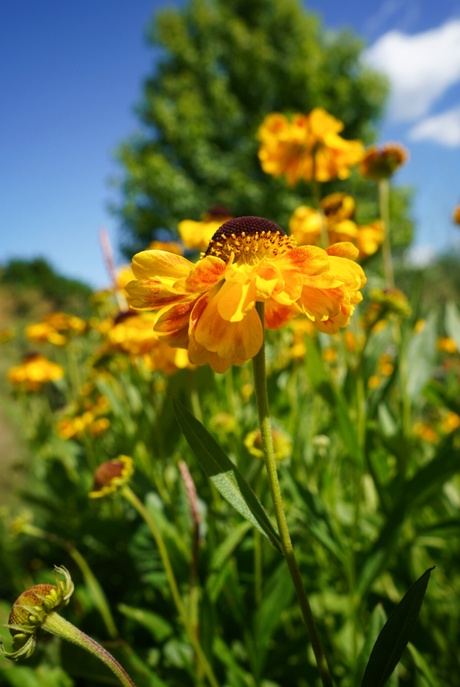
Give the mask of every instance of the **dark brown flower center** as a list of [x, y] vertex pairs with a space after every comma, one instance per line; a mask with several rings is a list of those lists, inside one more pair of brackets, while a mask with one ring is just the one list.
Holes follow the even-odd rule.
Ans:
[[235, 260], [242, 258], [249, 261], [255, 258], [259, 259], [265, 255], [276, 257], [296, 246], [295, 240], [287, 235], [277, 224], [261, 217], [245, 216], [232, 219], [223, 224], [213, 236], [205, 253], [206, 256], [214, 256], [226, 261], [233, 255]]

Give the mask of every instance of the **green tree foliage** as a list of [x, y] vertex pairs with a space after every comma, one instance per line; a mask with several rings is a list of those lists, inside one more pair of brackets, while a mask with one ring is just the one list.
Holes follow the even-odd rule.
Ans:
[[[248, 214], [266, 216], [286, 227], [289, 216], [295, 207], [309, 198], [309, 186], [288, 189], [283, 179], [271, 179], [261, 171], [257, 155], [257, 130], [265, 116], [271, 112], [307, 112], [319, 105], [345, 123], [344, 137], [371, 141], [386, 95], [386, 81], [361, 64], [362, 41], [348, 32], [328, 34], [316, 17], [306, 12], [298, 0], [193, 0], [183, 8], [163, 10], [153, 21], [148, 34], [149, 43], [161, 51], [157, 66], [145, 83], [143, 100], [137, 111], [142, 127], [140, 134], [120, 146], [119, 158], [125, 170], [120, 185], [122, 202], [115, 210], [121, 220], [125, 254], [145, 247], [163, 227], [174, 232], [179, 221], [185, 218], [198, 219], [215, 204], [225, 205], [234, 216]], [[334, 184], [328, 184], [324, 192], [334, 191]], [[361, 183], [355, 180], [352, 191]]]
[[[49, 304], [50, 308], [66, 310], [73, 313], [83, 315], [88, 313], [89, 307], [89, 299], [93, 290], [87, 285], [77, 280], [65, 277], [57, 273], [44, 258], [35, 258], [31, 260], [16, 259], [10, 260], [7, 264], [0, 268], [0, 284], [13, 290], [16, 298], [16, 310], [18, 315], [27, 315], [37, 298], [45, 299]], [[30, 298], [31, 294], [35, 296], [32, 302]]]

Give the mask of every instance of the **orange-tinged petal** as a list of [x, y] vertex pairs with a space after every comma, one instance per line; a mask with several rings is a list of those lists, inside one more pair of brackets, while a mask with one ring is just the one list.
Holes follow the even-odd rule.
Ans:
[[220, 258], [213, 256], [207, 256], [194, 265], [185, 283], [186, 289], [191, 292], [195, 293], [209, 289], [222, 279], [227, 268], [226, 263]]
[[208, 350], [216, 353], [222, 358], [229, 358], [241, 360], [248, 360], [256, 355], [262, 346], [263, 336], [262, 323], [254, 307], [241, 322], [230, 322], [223, 320], [218, 311], [216, 299], [210, 299], [197, 319], [196, 327], [191, 330], [191, 338]]
[[184, 297], [182, 293], [177, 293], [171, 292], [170, 287], [166, 285], [161, 281], [157, 279], [148, 279], [144, 280], [134, 280], [126, 285], [125, 290], [128, 296], [129, 305], [136, 310], [145, 310], [156, 309], [179, 302]]
[[359, 255], [359, 251], [356, 246], [349, 242], [340, 242], [332, 245], [325, 249], [328, 255], [340, 257], [347, 258], [351, 260], [355, 260]]
[[303, 274], [316, 275], [326, 272], [329, 268], [329, 263], [327, 255], [323, 249], [315, 246], [308, 245], [295, 247], [289, 251], [279, 259], [278, 264], [281, 270], [285, 264], [289, 269], [293, 269], [299, 271]]
[[265, 326], [270, 329], [279, 329], [290, 321], [295, 315], [300, 314], [300, 310], [297, 305], [280, 305], [272, 301], [268, 301], [265, 306], [264, 313]]

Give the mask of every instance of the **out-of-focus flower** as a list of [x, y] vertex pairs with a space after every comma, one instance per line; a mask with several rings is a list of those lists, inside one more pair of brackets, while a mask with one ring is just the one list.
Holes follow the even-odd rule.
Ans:
[[456, 206], [453, 213], [453, 222], [459, 225], [460, 225], [460, 204]]
[[84, 320], [76, 316], [61, 312], [47, 314], [42, 322], [32, 324], [26, 327], [25, 333], [27, 338], [37, 343], [47, 342], [57, 346], [65, 346], [69, 337], [75, 335], [82, 333], [86, 328], [86, 324]]
[[28, 339], [36, 343], [47, 342], [57, 346], [65, 346], [67, 342], [67, 338], [61, 334], [53, 327], [48, 323], [42, 322], [28, 325], [25, 330], [25, 334]]
[[47, 621], [67, 604], [74, 590], [74, 586], [69, 573], [64, 567], [56, 567], [55, 572], [63, 575], [64, 580], [59, 580], [56, 575], [56, 584], [41, 584], [35, 585], [21, 594], [13, 605], [8, 622], [8, 626], [13, 637], [13, 652], [9, 653], [2, 648], [3, 656], [15, 660], [31, 656], [34, 650], [42, 628], [47, 630]]
[[[292, 454], [292, 442], [288, 436], [285, 433], [273, 428], [272, 431], [273, 446], [275, 459], [279, 461], [286, 459]], [[262, 459], [264, 458], [263, 447], [260, 430], [258, 429], [248, 433], [244, 440], [244, 443], [249, 453], [257, 458]]]
[[448, 411], [442, 419], [440, 426], [441, 430], [444, 434], [448, 434], [453, 432], [457, 430], [460, 426], [460, 416], [456, 413], [452, 411]]
[[153, 313], [129, 310], [120, 312], [112, 321], [112, 326], [105, 328], [104, 332], [109, 345], [103, 350], [103, 354], [113, 351], [121, 352], [133, 358], [141, 357], [148, 369], [161, 371], [167, 374], [172, 374], [179, 369], [184, 369], [191, 366], [187, 352], [178, 348], [172, 348], [160, 338], [154, 327], [157, 315]]
[[349, 241], [358, 247], [360, 259], [364, 259], [374, 254], [383, 242], [384, 236], [383, 224], [379, 219], [368, 225], [357, 225], [353, 219], [356, 206], [354, 199], [347, 194], [339, 192], [326, 196], [321, 202], [321, 212], [307, 206], [301, 206], [296, 209], [290, 219], [289, 225], [290, 231], [300, 245], [315, 245], [319, 243], [321, 235], [322, 222], [327, 233], [329, 245], [343, 241]]
[[84, 331], [86, 327], [86, 322], [79, 317], [62, 312], [53, 312], [45, 317], [45, 322], [56, 329], [58, 332], [66, 334], [78, 334]]
[[295, 210], [289, 221], [289, 228], [291, 235], [293, 235], [299, 245], [315, 245], [318, 241], [321, 235], [321, 227], [323, 220], [320, 212], [308, 206], [302, 205]]
[[371, 180], [377, 181], [390, 178], [397, 170], [408, 158], [408, 153], [406, 149], [399, 144], [389, 143], [380, 147], [372, 146], [367, 149], [364, 157], [361, 163], [360, 170], [361, 174]]
[[388, 289], [372, 289], [369, 294], [371, 302], [363, 317], [362, 323], [366, 330], [370, 331], [376, 327], [376, 325], [386, 318], [391, 315], [402, 318], [408, 317], [412, 311], [406, 295], [400, 290], [393, 287]]
[[92, 489], [89, 494], [89, 498], [100, 498], [111, 495], [115, 493], [128, 483], [132, 476], [134, 471], [133, 461], [129, 456], [121, 455], [115, 459], [102, 463], [96, 470], [94, 474], [94, 480]]
[[94, 436], [99, 436], [105, 432], [110, 426], [110, 421], [106, 416], [110, 409], [110, 404], [106, 396], [100, 395], [93, 383], [85, 383], [82, 388], [80, 397], [72, 404], [64, 410], [65, 416], [58, 420], [56, 427], [57, 433], [63, 440], [78, 439], [85, 435]]
[[440, 337], [437, 341], [436, 347], [438, 351], [450, 354], [454, 354], [458, 353], [458, 348], [456, 342], [450, 337]]
[[236, 418], [233, 414], [226, 412], [221, 412], [212, 416], [210, 420], [210, 425], [212, 430], [227, 435], [233, 434], [237, 428], [238, 423]]
[[428, 443], [437, 443], [439, 436], [436, 430], [434, 430], [432, 426], [421, 421], [417, 421], [419, 422], [414, 423], [412, 430], [413, 430], [414, 435], [420, 438], [424, 441]]
[[243, 217], [226, 222], [214, 236], [204, 255], [196, 265], [182, 257], [159, 251], [144, 251], [133, 258], [132, 268], [137, 279], [126, 286], [130, 304], [134, 309], [159, 310], [154, 327], [160, 338], [173, 346], [187, 348], [191, 362], [198, 365], [209, 364], [217, 372], [223, 372], [231, 365], [241, 365], [255, 356], [263, 344], [263, 327], [255, 306], [257, 302], [265, 303], [265, 323], [268, 328], [278, 329], [295, 316], [305, 314], [320, 331], [332, 333], [347, 325], [355, 306], [362, 298], [359, 289], [366, 283], [363, 271], [353, 260], [358, 251], [349, 244], [336, 244], [325, 251], [313, 246], [297, 247], [294, 238], [288, 236], [275, 224], [263, 218]]
[[336, 178], [345, 179], [350, 175], [350, 168], [360, 162], [364, 153], [364, 147], [360, 141], [347, 141], [338, 134], [344, 129], [343, 123], [336, 119], [321, 108], [315, 108], [308, 114], [296, 114], [290, 119], [279, 113], [274, 113], [267, 116], [259, 128], [258, 137], [261, 142], [259, 157], [263, 171], [275, 177], [284, 175], [289, 185], [294, 186], [299, 180], [310, 181], [314, 179], [323, 183]]
[[182, 242], [187, 249], [200, 251], [206, 249], [213, 236], [224, 223], [231, 219], [231, 214], [224, 206], [215, 206], [204, 215], [201, 221], [184, 220], [179, 223], [178, 229]]
[[384, 379], [389, 377], [393, 374], [394, 370], [394, 362], [390, 354], [384, 352], [379, 358], [377, 362], [377, 369], [375, 374], [370, 377], [368, 381], [368, 385], [370, 389], [374, 389], [378, 388]]
[[376, 253], [382, 243], [383, 243], [385, 234], [382, 220], [375, 220], [375, 221], [367, 225], [358, 226], [358, 230], [354, 241], [358, 247], [360, 259], [364, 259]]
[[24, 388], [24, 390], [29, 391], [39, 390], [44, 383], [57, 381], [64, 376], [64, 369], [59, 365], [50, 361], [39, 353], [31, 353], [26, 355], [21, 365], [15, 366], [9, 369], [7, 373], [8, 380], [14, 385]]

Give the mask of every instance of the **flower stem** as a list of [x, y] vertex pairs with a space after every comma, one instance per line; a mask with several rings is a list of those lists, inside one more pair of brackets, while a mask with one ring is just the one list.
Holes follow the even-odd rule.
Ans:
[[[307, 628], [323, 687], [333, 687], [332, 679], [323, 648], [316, 626], [306, 591], [304, 587], [288, 529], [282, 498], [275, 460], [271, 427], [266, 378], [265, 355], [265, 345], [264, 342], [259, 352], [253, 359], [254, 384], [264, 456], [270, 491], [274, 507], [283, 551], [297, 595], [303, 619]], [[264, 320], [263, 304], [258, 303], [257, 308], [263, 324]]]
[[384, 233], [384, 238], [382, 246], [382, 253], [385, 279], [387, 287], [394, 288], [394, 274], [390, 238], [389, 205], [389, 183], [388, 179], [381, 179], [378, 183], [379, 200], [380, 214], [383, 225]]
[[94, 640], [55, 612], [52, 612], [47, 615], [42, 624], [43, 629], [86, 650], [102, 661], [118, 678], [125, 687], [135, 687], [135, 683], [131, 679], [124, 669], [111, 654]]
[[163, 537], [157, 524], [143, 504], [129, 487], [124, 485], [122, 492], [126, 499], [135, 509], [143, 519], [147, 525], [156, 543], [166, 574], [175, 606], [183, 624], [188, 637], [193, 647], [202, 669], [212, 687], [219, 687], [211, 666], [206, 657], [194, 629], [193, 625], [190, 621], [185, 609]]

